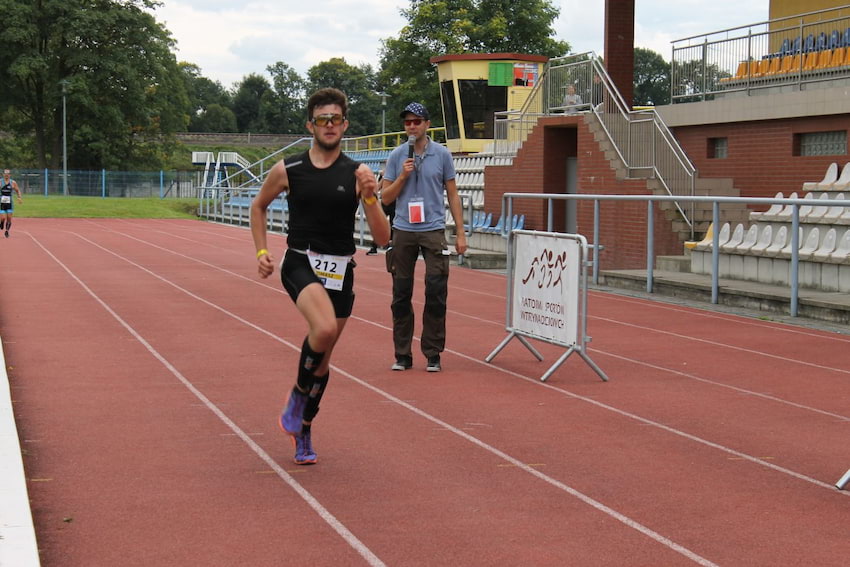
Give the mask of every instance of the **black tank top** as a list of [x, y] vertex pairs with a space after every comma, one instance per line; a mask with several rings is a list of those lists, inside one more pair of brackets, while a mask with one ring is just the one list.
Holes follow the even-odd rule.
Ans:
[[5, 209], [11, 208], [12, 200], [12, 195], [13, 191], [12, 180], [7, 183], [3, 182], [5, 181], [0, 181], [0, 197], [5, 197], [0, 201], [0, 205]]
[[288, 196], [289, 218], [288, 247], [335, 255], [350, 255], [355, 253], [354, 232], [354, 215], [357, 209], [356, 182], [355, 171], [360, 164], [343, 154], [328, 168], [318, 170], [310, 161], [308, 151], [285, 159], [289, 184]]

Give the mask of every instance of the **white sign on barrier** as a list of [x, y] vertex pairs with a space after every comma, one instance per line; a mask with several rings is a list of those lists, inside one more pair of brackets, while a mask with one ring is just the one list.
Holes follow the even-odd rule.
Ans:
[[564, 346], [574, 345], [578, 339], [579, 281], [582, 257], [578, 241], [534, 234], [516, 233], [514, 237], [514, 247], [513, 302], [511, 310], [510, 327], [526, 335]]
[[484, 360], [490, 362], [515, 337], [539, 360], [544, 358], [528, 341], [527, 337], [567, 347], [567, 351], [544, 373], [540, 381], [545, 381], [573, 352], [577, 353], [597, 374], [604, 382], [608, 377], [588, 355], [585, 343], [590, 341], [586, 327], [587, 313], [587, 241], [582, 235], [521, 230], [513, 230], [509, 233], [506, 330], [510, 333]]

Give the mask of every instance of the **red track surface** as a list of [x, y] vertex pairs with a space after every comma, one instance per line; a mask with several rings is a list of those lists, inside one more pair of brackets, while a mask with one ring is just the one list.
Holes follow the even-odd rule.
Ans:
[[[832, 486], [850, 466], [850, 338], [843, 335], [596, 292], [589, 299], [590, 356], [611, 378], [603, 383], [578, 356], [571, 356], [544, 385], [538, 379], [564, 349], [534, 342], [547, 359], [540, 363], [514, 340], [489, 365], [482, 360], [505, 336], [505, 277], [456, 267], [450, 279], [448, 345], [441, 374], [426, 373], [418, 351], [413, 371], [391, 373], [390, 282], [381, 257], [358, 256], [355, 311], [334, 354], [329, 388], [313, 430], [320, 463], [310, 468], [293, 466], [291, 445], [275, 423], [291, 384], [306, 326], [277, 281], [256, 278], [252, 240], [245, 229], [190, 221], [23, 219], [2, 247], [0, 322], [43, 565], [417, 565], [847, 565], [850, 494]], [[279, 259], [284, 245], [278, 236], [270, 241]], [[416, 288], [417, 311], [421, 311], [422, 282]]]

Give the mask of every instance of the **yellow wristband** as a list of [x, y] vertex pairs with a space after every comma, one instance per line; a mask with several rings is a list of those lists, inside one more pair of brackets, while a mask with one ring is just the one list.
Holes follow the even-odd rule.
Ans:
[[362, 199], [363, 203], [367, 205], [371, 205], [377, 202], [377, 198], [373, 195], [371, 197], [365, 198]]
[[262, 249], [258, 251], [257, 252], [257, 259], [264, 255], [268, 255], [268, 250], [266, 249]]

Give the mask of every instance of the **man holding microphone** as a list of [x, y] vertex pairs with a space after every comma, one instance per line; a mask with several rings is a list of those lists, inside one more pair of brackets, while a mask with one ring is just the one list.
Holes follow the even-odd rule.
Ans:
[[395, 359], [392, 369], [402, 371], [413, 367], [412, 346], [414, 315], [412, 305], [413, 284], [416, 261], [421, 251], [425, 263], [425, 301], [421, 342], [421, 350], [427, 361], [426, 371], [438, 372], [442, 369], [440, 355], [445, 347], [446, 316], [450, 252], [445, 234], [446, 198], [457, 230], [456, 251], [460, 256], [467, 251], [466, 235], [463, 231], [462, 207], [456, 184], [452, 155], [445, 147], [432, 141], [426, 134], [431, 124], [428, 108], [417, 102], [412, 102], [400, 113], [409, 142], [398, 147], [388, 157], [382, 183], [381, 201], [386, 205], [395, 201], [396, 213], [393, 223], [393, 245], [388, 253], [387, 266], [393, 277], [393, 297], [391, 305]]

